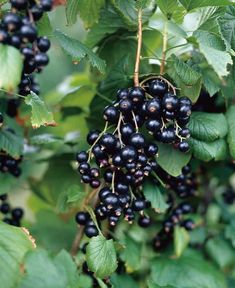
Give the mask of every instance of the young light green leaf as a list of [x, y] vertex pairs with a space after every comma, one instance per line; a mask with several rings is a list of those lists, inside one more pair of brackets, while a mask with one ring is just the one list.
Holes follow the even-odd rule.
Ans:
[[235, 158], [235, 106], [231, 106], [228, 110], [226, 114], [226, 116], [228, 124], [228, 142], [230, 153], [233, 158]]
[[207, 142], [212, 142], [217, 139], [222, 138], [223, 138], [227, 135], [228, 131], [228, 125], [225, 116], [221, 113], [215, 113], [197, 112], [193, 112], [191, 116], [189, 124], [189, 128], [191, 133], [191, 136], [196, 139], [199, 140]]
[[146, 7], [149, 3], [151, 0], [137, 0], [136, 3], [136, 8], [138, 9], [142, 9], [146, 8]]
[[208, 63], [208, 64], [212, 66], [214, 70], [220, 78], [224, 76], [228, 75], [229, 72], [227, 68], [228, 64], [233, 64], [231, 56], [225, 49], [222, 39], [217, 36], [206, 31], [198, 30], [192, 34], [195, 36], [199, 45], [199, 49], [201, 52], [205, 57]]
[[13, 91], [17, 86], [20, 82], [21, 78], [21, 74], [23, 66], [23, 58], [20, 52], [15, 48], [11, 46], [7, 45], [0, 44], [0, 68], [1, 66], [0, 73], [0, 87], [9, 91]]
[[183, 253], [184, 251], [187, 247], [189, 243], [190, 237], [189, 239], [189, 235], [186, 229], [182, 227], [176, 226], [174, 230], [174, 250], [176, 257], [180, 257]]
[[53, 118], [53, 114], [50, 112], [48, 110], [43, 100], [37, 95], [33, 92], [31, 90], [31, 94], [26, 97], [25, 99], [25, 103], [30, 106], [31, 106], [32, 113], [31, 118], [32, 127], [34, 128], [38, 128], [41, 126], [55, 126], [56, 124]]
[[55, 136], [55, 135], [47, 133], [44, 134], [36, 135], [32, 137], [31, 136], [30, 143], [33, 145], [46, 145], [55, 144], [57, 143], [62, 144], [64, 142], [62, 138], [58, 137]]
[[90, 240], [86, 250], [86, 259], [88, 266], [91, 271], [95, 273], [96, 277], [103, 279], [104, 278], [112, 274], [117, 268], [117, 259], [116, 252], [114, 246], [113, 240], [107, 240], [101, 235], [94, 237]]
[[99, 14], [100, 10], [105, 3], [105, 0], [77, 0], [79, 8], [79, 13], [87, 28], [91, 27], [93, 24], [97, 22], [99, 18]]
[[211, 160], [216, 160], [216, 161], [225, 159], [227, 155], [228, 151], [226, 141], [223, 139], [219, 139], [212, 142], [205, 142], [190, 138], [189, 141], [192, 152], [194, 156], [200, 160], [207, 162]]
[[218, 22], [220, 33], [224, 41], [227, 48], [227, 50], [233, 49], [235, 52], [235, 6], [233, 5], [234, 6], [230, 5], [232, 6], [227, 7], [226, 13], [221, 17], [218, 18]]
[[183, 153], [175, 149], [170, 145], [169, 145], [158, 143], [159, 151], [159, 156], [157, 159], [158, 164], [160, 165], [162, 169], [163, 169], [171, 175], [176, 177], [177, 176], [181, 174], [181, 171], [184, 166], [189, 162], [191, 157], [191, 153]]
[[197, 8], [211, 6], [222, 6], [231, 5], [232, 3], [232, 1], [226, 0], [196, 0], [198, 1], [192, 0], [179, 0], [179, 1], [184, 7], [187, 11], [189, 11]]
[[161, 190], [157, 185], [152, 183], [153, 182], [146, 181], [144, 185], [143, 192], [146, 199], [151, 202], [151, 207], [154, 208], [157, 213], [164, 213], [167, 209], [169, 207], [164, 198]]
[[67, 0], [66, 3], [65, 10], [66, 14], [67, 24], [70, 25], [75, 24], [75, 22], [76, 22], [79, 9], [79, 1], [77, 0]]
[[1, 287], [18, 287], [17, 284], [19, 280], [20, 276], [20, 266], [23, 260], [26, 253], [34, 248], [35, 245], [30, 238], [26, 231], [21, 228], [17, 228], [13, 226], [6, 224], [1, 221], [0, 224], [0, 258], [5, 260], [0, 260], [0, 271]]
[[90, 48], [83, 44], [78, 40], [69, 37], [64, 34], [58, 30], [57, 29], [54, 33], [60, 45], [67, 54], [71, 56], [73, 61], [80, 61], [85, 57], [87, 57], [92, 66], [97, 68], [101, 73], [105, 73], [105, 62], [96, 55]]
[[0, 130], [0, 150], [4, 150], [5, 151], [9, 154], [14, 157], [19, 157], [23, 152], [23, 138], [16, 134], [11, 132], [10, 130]]

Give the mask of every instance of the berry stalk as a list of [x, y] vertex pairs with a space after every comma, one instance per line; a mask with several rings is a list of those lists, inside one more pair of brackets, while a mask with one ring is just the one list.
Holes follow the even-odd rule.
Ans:
[[137, 47], [136, 60], [135, 64], [134, 79], [134, 84], [137, 88], [139, 85], [139, 72], [140, 60], [142, 44], [142, 9], [139, 9], [138, 12], [138, 26], [137, 41], [138, 39]]

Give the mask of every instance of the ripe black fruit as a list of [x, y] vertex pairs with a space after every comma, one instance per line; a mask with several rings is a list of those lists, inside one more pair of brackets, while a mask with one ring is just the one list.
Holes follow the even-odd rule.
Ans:
[[165, 83], [159, 80], [151, 80], [153, 81], [149, 82], [149, 91], [151, 95], [156, 96], [163, 96], [166, 91], [167, 88]]

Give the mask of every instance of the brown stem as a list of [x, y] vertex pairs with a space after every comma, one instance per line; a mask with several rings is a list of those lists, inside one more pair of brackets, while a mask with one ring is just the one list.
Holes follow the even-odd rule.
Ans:
[[80, 243], [84, 233], [84, 226], [80, 226], [78, 229], [76, 236], [72, 244], [71, 250], [70, 253], [73, 257], [76, 256], [77, 253], [80, 245]]
[[164, 73], [165, 66], [166, 60], [167, 43], [168, 39], [167, 28], [168, 24], [167, 26], [167, 19], [165, 22], [163, 34], [163, 41], [162, 56], [161, 64], [160, 69], [160, 75], [163, 75]]
[[134, 79], [134, 84], [135, 86], [139, 86], [139, 74], [140, 58], [141, 54], [142, 40], [142, 10], [141, 7], [138, 11], [138, 30], [137, 37], [138, 41], [137, 46], [136, 60], [135, 64]]

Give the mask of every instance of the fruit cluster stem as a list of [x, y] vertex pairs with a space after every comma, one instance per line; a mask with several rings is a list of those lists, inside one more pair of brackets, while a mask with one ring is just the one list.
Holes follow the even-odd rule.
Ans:
[[164, 26], [163, 36], [163, 40], [162, 57], [160, 69], [160, 75], [163, 75], [164, 73], [165, 66], [166, 60], [167, 45], [168, 39], [168, 35], [167, 31], [168, 27], [168, 23], [166, 19]]
[[136, 58], [134, 74], [134, 84], [136, 87], [139, 86], [139, 75], [140, 59], [141, 55], [142, 41], [142, 10], [141, 7], [138, 11], [138, 26], [137, 41], [138, 39], [137, 45], [137, 49]]

